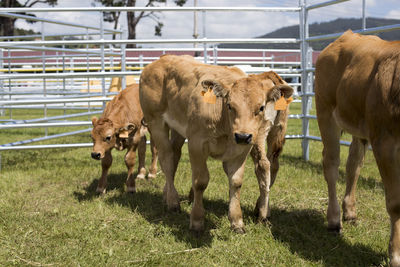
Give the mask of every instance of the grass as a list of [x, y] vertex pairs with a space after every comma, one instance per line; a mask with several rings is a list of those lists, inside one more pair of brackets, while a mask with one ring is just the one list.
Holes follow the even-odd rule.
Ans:
[[[228, 217], [228, 183], [220, 162], [210, 159], [208, 163], [211, 176], [210, 184], [205, 192], [204, 203], [206, 211], [205, 233], [197, 239], [189, 230], [189, 218], [191, 206], [187, 197], [191, 184], [191, 173], [187, 150], [185, 145], [176, 177], [176, 186], [181, 199], [181, 213], [169, 213], [161, 200], [164, 178], [161, 172], [155, 180], [142, 180], [138, 182], [136, 195], [125, 193], [126, 168], [123, 162], [124, 153], [115, 151], [106, 195], [96, 196], [95, 190], [100, 173], [100, 163], [90, 158], [90, 148], [70, 149], [11, 151], [2, 152], [2, 168], [0, 174], [0, 266], [244, 266], [378, 266], [388, 264], [387, 247], [390, 233], [388, 216], [385, 207], [383, 186], [371, 151], [367, 152], [366, 161], [359, 180], [357, 193], [359, 221], [357, 225], [345, 224], [342, 237], [329, 234], [326, 229], [327, 188], [322, 174], [321, 159], [322, 143], [311, 142], [309, 162], [302, 161], [301, 140], [287, 140], [281, 159], [281, 166], [277, 180], [271, 191], [272, 218], [267, 225], [256, 223], [253, 212], [258, 193], [258, 187], [251, 160], [247, 162], [241, 197], [241, 202], [247, 234], [241, 235], [231, 232]], [[0, 144], [44, 135], [44, 129], [0, 130]], [[341, 156], [340, 179], [338, 183], [338, 194], [341, 198], [345, 192], [344, 169], [348, 148], [342, 147]], [[46, 143], [90, 142], [89, 133], [50, 141]], [[38, 111], [13, 111], [13, 117], [26, 119], [40, 116]], [[298, 134], [301, 130], [301, 121], [289, 120], [289, 134]], [[316, 122], [311, 122], [311, 134], [318, 134]], [[292, 105], [292, 114], [299, 113], [300, 106], [296, 103]], [[66, 129], [49, 128], [49, 135]], [[148, 149], [146, 162], [150, 162], [150, 153]], [[50, 115], [59, 115], [55, 111]]]

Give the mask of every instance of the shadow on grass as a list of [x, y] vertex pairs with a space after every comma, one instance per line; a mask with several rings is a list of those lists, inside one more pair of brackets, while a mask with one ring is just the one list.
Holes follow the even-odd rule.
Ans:
[[342, 237], [328, 232], [325, 223], [325, 218], [320, 212], [313, 210], [297, 210], [289, 211], [273, 208], [271, 220], [271, 231], [275, 239], [287, 244], [291, 252], [298, 255], [304, 259], [316, 262], [321, 262], [326, 266], [377, 266], [386, 260], [387, 255], [373, 250], [369, 247], [359, 243], [351, 244]]
[[[210, 247], [212, 242], [211, 230], [217, 228], [216, 222], [211, 219], [206, 215], [205, 220], [205, 231], [199, 235], [189, 230], [190, 215], [191, 205], [188, 200], [188, 196], [180, 196], [181, 206], [182, 210], [178, 212], [169, 211], [163, 201], [163, 188], [151, 180], [142, 181], [140, 187], [136, 193], [126, 193], [124, 184], [126, 177], [125, 173], [119, 174], [111, 174], [108, 179], [107, 191], [117, 190], [117, 193], [105, 198], [105, 203], [112, 204], [116, 204], [127, 207], [143, 216], [148, 222], [157, 225], [167, 226], [177, 239], [188, 244], [193, 248], [204, 247]], [[225, 216], [228, 212], [228, 203], [224, 200], [214, 200], [204, 199], [203, 204], [207, 214], [212, 214], [218, 217]], [[84, 188], [84, 192], [74, 192], [75, 198], [79, 201], [90, 201], [99, 196], [95, 191], [98, 183], [98, 179], [94, 179], [91, 183]], [[248, 214], [252, 212], [244, 207], [242, 207], [243, 213]]]
[[[304, 161], [301, 157], [297, 157], [289, 155], [283, 155], [280, 157], [280, 161], [282, 164], [289, 164], [298, 168], [306, 170], [310, 170], [314, 173], [315, 172], [323, 178], [323, 174], [322, 163], [318, 163], [311, 161]], [[377, 181], [374, 177], [365, 177], [360, 174], [357, 184], [358, 188], [369, 189], [374, 189], [378, 187], [383, 188], [383, 184], [379, 176]], [[343, 169], [339, 169], [339, 178], [338, 182], [344, 184], [346, 183], [345, 178], [345, 172]], [[321, 180], [321, 182], [325, 182], [325, 180]]]

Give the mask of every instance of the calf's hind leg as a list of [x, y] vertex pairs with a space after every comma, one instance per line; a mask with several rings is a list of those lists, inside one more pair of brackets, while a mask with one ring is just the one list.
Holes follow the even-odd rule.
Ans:
[[388, 136], [381, 136], [379, 142], [370, 141], [371, 143], [384, 186], [385, 190], [386, 208], [390, 217], [391, 225], [391, 233], [389, 245], [390, 266], [400, 266], [400, 196], [399, 192], [400, 186], [400, 168], [399, 170], [400, 160], [399, 148], [394, 139]]
[[340, 129], [333, 118], [332, 111], [324, 107], [320, 107], [318, 100], [317, 103], [317, 117], [323, 145], [323, 168], [324, 176], [328, 186], [328, 207], [327, 211], [328, 229], [329, 231], [340, 232], [341, 230], [340, 209], [337, 197], [336, 185], [339, 175], [338, 169], [340, 164]]
[[166, 181], [163, 192], [163, 198], [167, 205], [169, 210], [176, 211], [180, 211], [179, 196], [174, 185], [174, 177], [175, 173], [174, 162], [174, 153], [172, 145], [169, 139], [169, 128], [167, 124], [163, 121], [161, 117], [159, 117], [152, 120], [148, 121], [148, 126], [150, 130], [154, 143], [158, 151], [159, 155], [159, 159], [161, 168], [166, 178]]
[[349, 149], [349, 155], [347, 160], [346, 169], [346, 190], [342, 205], [343, 211], [343, 219], [346, 221], [355, 221], [357, 216], [356, 215], [356, 199], [355, 195], [357, 182], [364, 159], [367, 146], [367, 141], [353, 136], [353, 139]]

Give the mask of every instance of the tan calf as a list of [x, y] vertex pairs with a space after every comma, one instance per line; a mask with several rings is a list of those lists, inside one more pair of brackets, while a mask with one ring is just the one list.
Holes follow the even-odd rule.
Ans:
[[[142, 123], [143, 115], [139, 101], [139, 92], [137, 84], [133, 84], [114, 97], [107, 105], [102, 115], [99, 119], [95, 118], [92, 119], [93, 129], [91, 133], [94, 145], [91, 155], [93, 159], [101, 160], [102, 170], [102, 174], [95, 192], [104, 193], [106, 189], [108, 171], [112, 163], [112, 156], [111, 151], [114, 147], [120, 150], [128, 149], [125, 158], [125, 163], [128, 169], [128, 175], [126, 183], [128, 192], [136, 192], [134, 170], [136, 155], [136, 150], [138, 149], [139, 162], [137, 178], [145, 178], [146, 172], [145, 166], [146, 136], [147, 128]], [[151, 140], [152, 162], [149, 171], [148, 178], [156, 177], [157, 167], [157, 152]]]
[[350, 146], [346, 169], [346, 192], [342, 203], [344, 220], [356, 220], [356, 201], [355, 196], [356, 184], [364, 158], [368, 143], [370, 143], [384, 184], [387, 210], [390, 216], [391, 224], [391, 234], [389, 246], [389, 252], [392, 266], [400, 266], [400, 139], [400, 42], [386, 42], [375, 36], [362, 36], [348, 31], [322, 51], [316, 64], [316, 86], [315, 91], [318, 122], [324, 147], [323, 154], [323, 163], [324, 175], [328, 185], [329, 199], [327, 216], [328, 220], [328, 229], [336, 231], [341, 231], [340, 210], [336, 194], [336, 182], [338, 178], [339, 156], [340, 148], [339, 141], [342, 129], [353, 135], [353, 140]]
[[[242, 184], [245, 161], [250, 151], [256, 166], [256, 172], [259, 184], [260, 194], [256, 207], [260, 220], [266, 220], [268, 213], [268, 198], [271, 181], [270, 172], [270, 163], [265, 154], [265, 143], [267, 132], [276, 134], [267, 140], [271, 144], [268, 154], [273, 161], [273, 176], [275, 177], [278, 167], [277, 158], [283, 144], [283, 137], [286, 126], [286, 110], [277, 112], [274, 108], [274, 103], [282, 96], [289, 98], [294, 90], [282, 81], [279, 76], [272, 72], [248, 76], [240, 70], [235, 68], [207, 65], [198, 62], [189, 56], [177, 56], [167, 55], [149, 65], [143, 70], [140, 81], [140, 100], [145, 118], [160, 156], [160, 165], [166, 177], [166, 183], [164, 189], [164, 199], [170, 210], [180, 210], [179, 197], [174, 185], [174, 177], [185, 138], [187, 138], [192, 174], [193, 206], [190, 218], [190, 229], [200, 233], [204, 228], [203, 193], [207, 186], [210, 178], [206, 162], [209, 156], [221, 160], [225, 172], [229, 179], [229, 217], [232, 229], [238, 232], [244, 232], [244, 227], [240, 205], [240, 189]], [[274, 123], [278, 122], [275, 130], [271, 131]]]

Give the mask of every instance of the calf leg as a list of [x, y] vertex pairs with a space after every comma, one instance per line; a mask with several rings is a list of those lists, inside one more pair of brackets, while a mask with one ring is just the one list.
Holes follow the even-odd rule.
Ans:
[[146, 136], [142, 136], [140, 139], [138, 147], [138, 159], [139, 157], [138, 171], [137, 178], [140, 179], [144, 179], [146, 176], [145, 162], [146, 146]]
[[373, 149], [373, 150], [385, 189], [386, 207], [390, 217], [391, 227], [391, 233], [389, 246], [390, 266], [400, 266], [400, 196], [399, 192], [400, 184], [400, 171], [399, 167], [400, 161], [399, 148], [391, 137], [385, 136], [380, 138], [379, 142], [370, 141]]
[[[231, 227], [235, 232], [240, 233], [245, 233], [244, 226], [242, 215], [242, 211], [240, 205], [240, 190], [242, 185], [244, 169], [246, 156], [244, 157], [239, 157], [233, 160], [223, 162], [223, 166], [224, 170], [228, 177], [229, 181], [229, 218], [231, 223]], [[267, 188], [267, 184], [265, 187]]]
[[194, 140], [189, 140], [188, 149], [189, 147], [189, 154], [192, 172], [192, 180], [193, 200], [193, 204], [190, 217], [190, 229], [196, 232], [200, 232], [204, 230], [204, 215], [205, 213], [203, 205], [203, 195], [204, 191], [208, 185], [209, 181], [209, 174], [206, 162], [207, 160], [207, 156], [204, 152], [201, 143]]
[[96, 193], [102, 194], [105, 193], [106, 189], [107, 181], [107, 176], [110, 166], [111, 168], [112, 162], [112, 156], [111, 151], [106, 151], [105, 154], [104, 158], [101, 159], [102, 173], [100, 178], [96, 189]]
[[329, 199], [327, 212], [328, 230], [337, 232], [341, 232], [340, 207], [337, 198], [336, 185], [339, 175], [338, 169], [340, 164], [340, 130], [329, 110], [318, 109], [318, 105], [317, 104], [318, 124], [320, 129], [323, 146], [323, 168], [324, 176], [328, 186], [328, 193]]
[[178, 194], [174, 185], [174, 177], [175, 173], [174, 166], [174, 152], [171, 143], [169, 139], [169, 128], [161, 118], [156, 118], [148, 122], [149, 127], [154, 143], [157, 148], [159, 155], [160, 165], [163, 172], [166, 178], [166, 183], [163, 192], [163, 198], [167, 205], [169, 210], [173, 210], [176, 211], [180, 210], [179, 198]]
[[257, 200], [255, 209], [255, 213], [258, 218], [259, 222], [266, 221], [269, 214], [269, 194], [271, 181], [270, 172], [270, 163], [265, 154], [265, 144], [264, 140], [259, 144], [255, 144], [252, 149], [250, 153], [254, 163], [255, 167], [255, 173], [258, 181], [259, 187], [260, 195]]
[[342, 205], [343, 211], [343, 219], [346, 221], [355, 221], [357, 216], [356, 215], [356, 199], [355, 195], [357, 182], [364, 159], [367, 145], [367, 141], [358, 138], [353, 136], [353, 139], [349, 149], [349, 155], [347, 160], [346, 171], [346, 190]]
[[148, 178], [155, 178], [157, 173], [157, 168], [158, 152], [156, 148], [153, 140], [151, 136], [150, 141], [150, 145], [152, 157], [151, 164], [149, 170]]
[[135, 143], [130, 147], [129, 147], [127, 152], [125, 156], [125, 163], [127, 167], [128, 171], [127, 179], [126, 181], [127, 191], [128, 193], [132, 193], [136, 192], [135, 178], [134, 175], [134, 168], [136, 157], [136, 150], [139, 144]]

